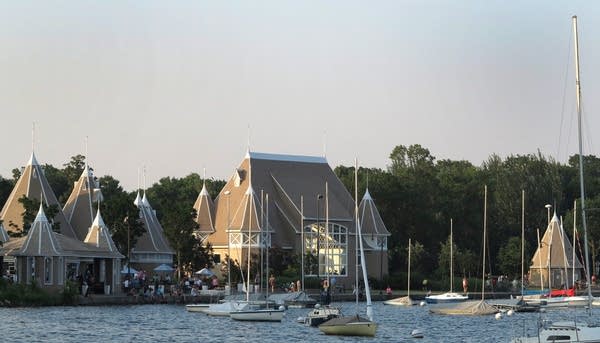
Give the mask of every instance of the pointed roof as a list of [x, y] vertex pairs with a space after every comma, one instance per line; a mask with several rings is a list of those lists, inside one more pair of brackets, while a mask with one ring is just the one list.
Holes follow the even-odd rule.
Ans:
[[[354, 200], [325, 159], [321, 157], [249, 152], [233, 172], [230, 178], [215, 200], [215, 231], [208, 239], [215, 246], [227, 246], [227, 228], [246, 231], [250, 218], [249, 214], [252, 210], [253, 231], [258, 229], [261, 218], [261, 193], [269, 195], [269, 203], [262, 204], [263, 226], [267, 223], [266, 216], [269, 212], [269, 230], [273, 233], [271, 237], [273, 244], [287, 249], [296, 246], [303, 226], [307, 227], [318, 221], [325, 223], [325, 182], [329, 186], [329, 220], [332, 225], [336, 224], [345, 227], [350, 235], [355, 234], [354, 211]], [[254, 192], [254, 201], [250, 205], [248, 192], [250, 184]], [[232, 224], [228, 226], [228, 218]], [[323, 196], [317, 201], [318, 195]]]
[[8, 241], [10, 237], [9, 238], [8, 234], [3, 225], [1, 221], [0, 223], [0, 242], [2, 242], [3, 243]]
[[60, 251], [61, 249], [59, 244], [56, 239], [50, 223], [49, 222], [43, 210], [43, 207], [40, 203], [40, 208], [36, 217], [26, 237], [27, 238], [18, 253], [19, 255], [34, 256], [58, 256], [62, 255]]
[[363, 197], [359, 205], [358, 211], [359, 215], [362, 233], [364, 235], [381, 235], [388, 236], [392, 234], [387, 230], [384, 223], [367, 188]]
[[102, 200], [102, 196], [99, 183], [86, 163], [85, 167], [79, 179], [74, 183], [74, 187], [63, 209], [65, 216], [73, 228], [78, 239], [84, 240], [94, 219], [93, 204], [98, 201]]
[[138, 189], [136, 197], [134, 201], [134, 205], [137, 207], [139, 207], [140, 206], [142, 202], [142, 198], [141, 198], [139, 190]]
[[76, 239], [54, 232], [43, 210], [41, 205], [40, 209], [27, 235], [16, 239], [12, 239], [5, 243], [0, 249], [1, 255], [16, 256], [44, 256], [48, 257], [57, 256], [81, 257], [92, 258], [122, 258], [123, 256], [118, 252], [112, 252], [100, 247], [86, 244]]
[[98, 208], [96, 216], [87, 235], [84, 240], [84, 243], [92, 245], [98, 248], [102, 248], [106, 250], [114, 253], [120, 257], [123, 257], [118, 251], [108, 228], [104, 222], [99, 209]]
[[[547, 227], [547, 228], [541, 241], [541, 245], [536, 251], [531, 261], [531, 265], [530, 269], [559, 268], [573, 268], [573, 264], [572, 257], [573, 253], [572, 246], [564, 231], [559, 219], [555, 213]], [[577, 257], [575, 259], [575, 269], [583, 268], [583, 266]]]
[[173, 250], [170, 246], [164, 235], [164, 231], [159, 221], [153, 208], [151, 207], [145, 192], [141, 202], [136, 205], [140, 212], [140, 218], [145, 228], [145, 232], [138, 239], [135, 246], [131, 249], [133, 253], [140, 253], [142, 252], [147, 253], [174, 254]]
[[[197, 215], [196, 220], [199, 226], [197, 230], [201, 235], [206, 235], [215, 232], [213, 216], [214, 218], [214, 203], [209, 194], [206, 188], [205, 181], [203, 186], [195, 203], [193, 207], [196, 211]], [[206, 236], [202, 237], [205, 238]]]
[[23, 221], [22, 214], [24, 211], [24, 207], [18, 200], [24, 195], [30, 199], [35, 199], [42, 202], [47, 206], [56, 205], [59, 211], [52, 220], [60, 222], [60, 232], [69, 237], [77, 237], [69, 222], [64, 215], [60, 205], [45, 176], [42, 168], [35, 157], [33, 152], [27, 164], [20, 177], [0, 212], [0, 218], [4, 223], [5, 229], [10, 232], [16, 231], [20, 233], [23, 229]]
[[239, 204], [239, 205], [233, 213], [231, 219], [231, 230], [235, 230], [247, 232], [250, 230], [253, 232], [257, 232], [261, 230], [260, 219], [260, 202], [256, 195], [251, 185], [249, 184]]

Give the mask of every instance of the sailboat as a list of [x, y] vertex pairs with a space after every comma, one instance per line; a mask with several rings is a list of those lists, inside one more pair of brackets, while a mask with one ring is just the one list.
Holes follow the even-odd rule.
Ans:
[[[356, 236], [357, 243], [359, 248], [357, 252], [360, 254], [361, 268], [365, 286], [366, 304], [366, 313], [368, 318], [362, 317], [358, 314], [350, 316], [342, 316], [331, 319], [320, 325], [319, 328], [322, 332], [328, 335], [355, 336], [375, 336], [378, 325], [373, 319], [372, 305], [364, 255], [361, 228], [358, 216], [358, 198], [357, 185], [358, 165], [356, 160], [355, 165], [355, 218], [357, 235]], [[356, 291], [356, 297], [357, 311], [358, 309], [358, 291]], [[356, 284], [358, 281], [358, 273], [356, 273]], [[359, 262], [357, 257], [356, 263]]]
[[411, 299], [410, 294], [410, 274], [411, 268], [410, 270], [411, 254], [411, 240], [409, 237], [408, 248], [408, 274], [407, 291], [407, 295], [403, 297], [400, 297], [389, 300], [384, 301], [385, 306], [386, 305], [403, 306], [410, 306], [415, 305], [415, 302]]
[[487, 184], [484, 188], [484, 203], [483, 238], [483, 247], [482, 280], [482, 288], [481, 292], [482, 296], [481, 300], [477, 301], [471, 301], [455, 304], [449, 307], [443, 307], [431, 308], [430, 312], [438, 314], [455, 315], [482, 315], [493, 314], [499, 311], [497, 308], [489, 304], [485, 300], [485, 262], [486, 250], [487, 216]]
[[[553, 341], [551, 342], [600, 342], [600, 326], [580, 321], [571, 321], [559, 322], [543, 321], [537, 331], [537, 335], [532, 337], [519, 337], [512, 340], [513, 343], [539, 342]], [[573, 16], [572, 20], [575, 49], [576, 98], [578, 119], [579, 163], [579, 173], [582, 214], [582, 223], [584, 234], [585, 270], [587, 283], [587, 297], [588, 303], [587, 310], [591, 319], [592, 300], [590, 270], [587, 229], [585, 199], [585, 190], [583, 176], [582, 133], [581, 106], [580, 94], [579, 65], [578, 35], [577, 28], [577, 16]]]
[[[341, 310], [339, 307], [328, 304], [322, 305], [316, 304], [314, 308], [310, 311], [304, 319], [304, 323], [308, 325], [313, 327], [317, 327], [325, 322], [338, 317], [342, 316]], [[329, 209], [328, 186], [327, 181], [325, 184], [325, 192], [326, 214], [326, 225], [328, 228], [329, 218]], [[329, 281], [329, 268], [326, 267], [326, 277]], [[329, 257], [325, 256], [326, 264]], [[317, 232], [321, 232], [319, 228], [317, 228]], [[326, 237], [326, 241], [328, 242], [329, 237]], [[326, 230], [326, 235], [328, 235], [328, 230]]]
[[[281, 322], [285, 314], [285, 309], [282, 307], [277, 309], [269, 308], [267, 303], [267, 308], [264, 309], [260, 308], [255, 308], [248, 306], [239, 310], [230, 312], [230, 317], [235, 320], [242, 321], [260, 321]], [[250, 203], [250, 216], [248, 234], [247, 279], [248, 284], [246, 288], [246, 301], [250, 302], [250, 289], [249, 285], [250, 275], [251, 246], [252, 240], [252, 216], [254, 196], [254, 192], [250, 184], [247, 193]], [[267, 209], [268, 207], [268, 196], [267, 198]], [[267, 216], [267, 224], [268, 222], [268, 214]], [[268, 223], [266, 228], [268, 231]]]
[[450, 303], [463, 302], [468, 300], [468, 296], [459, 294], [453, 291], [453, 221], [451, 217], [450, 224], [450, 291], [442, 294], [434, 295], [430, 295], [425, 297], [426, 302], [431, 304], [438, 303]]

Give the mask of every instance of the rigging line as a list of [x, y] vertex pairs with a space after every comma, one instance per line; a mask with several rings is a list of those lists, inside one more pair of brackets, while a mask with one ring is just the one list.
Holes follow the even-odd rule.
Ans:
[[586, 139], [587, 146], [588, 150], [587, 150], [590, 155], [594, 150], [593, 149], [592, 135], [589, 128], [590, 126], [588, 122], [587, 116], [585, 115], [586, 113], [582, 102], [582, 117], [584, 121], [585, 131], [587, 132], [584, 132], [584, 136]]
[[[569, 33], [568, 51], [567, 54], [565, 70], [563, 82], [564, 86], [563, 88], [562, 105], [559, 130], [559, 137], [558, 142], [556, 159], [559, 161], [560, 155], [560, 149], [562, 141], [562, 132], [566, 103], [566, 99], [567, 87], [568, 85], [567, 80], [570, 68], [571, 54], [572, 39], [572, 35], [573, 34]], [[565, 154], [567, 154], [567, 150], [565, 148]], [[570, 130], [567, 135], [570, 136]], [[568, 145], [568, 139], [567, 141], [567, 147]]]

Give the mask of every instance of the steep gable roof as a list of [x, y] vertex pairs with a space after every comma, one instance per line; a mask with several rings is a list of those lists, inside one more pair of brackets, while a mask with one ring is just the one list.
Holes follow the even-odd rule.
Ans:
[[7, 201], [0, 212], [0, 219], [3, 220], [6, 230], [10, 232], [21, 232], [23, 229], [23, 221], [22, 214], [24, 211], [24, 207], [18, 200], [24, 195], [30, 199], [35, 199], [41, 202], [43, 198], [43, 203], [48, 206], [57, 205], [58, 211], [53, 220], [60, 223], [60, 232], [67, 236], [75, 238], [76, 236], [69, 222], [65, 217], [60, 205], [45, 176], [42, 168], [37, 161], [33, 152], [31, 157], [12, 191]]
[[93, 203], [99, 201], [102, 197], [99, 183], [93, 174], [92, 170], [86, 165], [79, 179], [74, 183], [74, 187], [63, 209], [65, 216], [70, 223], [78, 239], [83, 241], [85, 238], [94, 219], [93, 207]]
[[[248, 152], [215, 201], [215, 224], [216, 232], [210, 235], [210, 241], [217, 246], [225, 246], [227, 239], [228, 217], [231, 221], [230, 230], [246, 230], [248, 223], [242, 224], [244, 220], [249, 221], [248, 213], [253, 206], [252, 221], [259, 220], [252, 225], [253, 232], [259, 225], [262, 211], [264, 224], [266, 220], [267, 206], [269, 215], [269, 230], [274, 229], [272, 239], [274, 245], [286, 248], [295, 247], [302, 225], [307, 226], [317, 221], [325, 223], [325, 183], [329, 186], [329, 219], [332, 224], [343, 225], [351, 236], [355, 233], [354, 212], [354, 201], [343, 184], [323, 157], [272, 154]], [[254, 200], [251, 207], [247, 193], [250, 185], [252, 185]], [[261, 194], [269, 194], [269, 204], [261, 204]], [[321, 199], [317, 201], [318, 195], [322, 195]], [[230, 205], [228, 210], [228, 200]]]

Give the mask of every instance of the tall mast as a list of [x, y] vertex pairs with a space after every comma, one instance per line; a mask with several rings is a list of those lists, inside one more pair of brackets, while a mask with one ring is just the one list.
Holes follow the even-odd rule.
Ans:
[[410, 269], [411, 259], [411, 240], [409, 237], [408, 248], [408, 270], [407, 293], [407, 297], [411, 298], [410, 297], [410, 275], [411, 267]]
[[303, 196], [301, 196], [300, 199], [300, 206], [301, 210], [300, 217], [301, 217], [300, 221], [301, 225], [300, 224], [301, 234], [301, 244], [302, 248], [301, 261], [301, 291], [304, 291], [305, 274], [304, 267], [305, 244], [304, 235], [304, 223], [303, 218], [304, 220], [303, 200]]
[[572, 240], [573, 238], [572, 247], [573, 248], [572, 255], [572, 284], [574, 287], [575, 283], [575, 259], [576, 239], [576, 215], [577, 211], [576, 200], [574, 202], [573, 229], [573, 233]]
[[586, 268], [585, 267], [588, 296], [588, 308], [591, 309], [592, 296], [591, 291], [590, 265], [589, 261], [588, 242], [587, 231], [585, 197], [585, 190], [583, 178], [584, 176], [583, 168], [582, 141], [581, 94], [579, 67], [579, 52], [578, 41], [577, 20], [577, 16], [573, 16], [572, 19], [574, 36], [575, 52], [575, 63], [576, 85], [576, 98], [578, 121], [578, 134], [579, 156], [580, 188], [581, 200], [582, 223], [584, 234], [584, 248]]
[[521, 247], [521, 295], [523, 298], [524, 288], [524, 243], [525, 239], [524, 234], [524, 229], [525, 223], [524, 225], [525, 209], [525, 192], [526, 191], [522, 190], [522, 218]]
[[486, 236], [487, 214], [487, 185], [485, 185], [484, 190], [484, 219], [483, 223], [484, 228], [483, 237], [483, 259], [482, 286], [482, 300], [486, 299], [485, 298], [485, 265], [486, 243]]
[[453, 290], [453, 220], [451, 217], [450, 224], [450, 291], [452, 294]]

